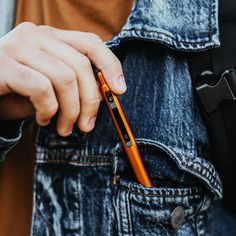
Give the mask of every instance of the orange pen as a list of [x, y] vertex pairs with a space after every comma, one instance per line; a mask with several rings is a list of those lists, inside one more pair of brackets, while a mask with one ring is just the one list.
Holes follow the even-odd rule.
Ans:
[[124, 148], [125, 152], [128, 157], [137, 179], [139, 183], [150, 188], [152, 184], [144, 165], [138, 149], [138, 147], [131, 130], [121, 105], [118, 98], [110, 89], [108, 85], [105, 80], [101, 71], [97, 71], [96, 74], [98, 79], [100, 83], [100, 90], [104, 101], [108, 109], [110, 115], [118, 133], [120, 139]]

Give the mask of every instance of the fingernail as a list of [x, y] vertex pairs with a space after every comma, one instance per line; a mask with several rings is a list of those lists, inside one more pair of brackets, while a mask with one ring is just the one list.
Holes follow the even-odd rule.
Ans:
[[93, 127], [95, 126], [95, 122], [97, 117], [96, 115], [92, 117], [91, 117], [88, 122], [88, 126], [92, 128]]
[[43, 126], [47, 126], [50, 122], [50, 120], [46, 121], [42, 124], [40, 125]]
[[73, 126], [72, 126], [64, 133], [66, 137], [67, 136], [68, 136], [72, 134], [73, 130]]
[[126, 90], [127, 88], [124, 76], [122, 75], [121, 74], [118, 78], [118, 80], [117, 80], [119, 88], [123, 90]]

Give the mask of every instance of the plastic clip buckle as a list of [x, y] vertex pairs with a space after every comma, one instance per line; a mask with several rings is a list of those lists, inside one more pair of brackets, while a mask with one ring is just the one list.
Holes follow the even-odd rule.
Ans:
[[[221, 74], [220, 79], [217, 83], [213, 85], [209, 85], [208, 83], [205, 83], [199, 86], [196, 86], [195, 88], [199, 98], [204, 108], [207, 113], [210, 113], [214, 111], [218, 108], [220, 103], [226, 100], [236, 100], [236, 74], [234, 69], [229, 69], [231, 70], [226, 70]], [[211, 74], [214, 76], [215, 78], [215, 74]], [[209, 74], [208, 77], [211, 76]]]

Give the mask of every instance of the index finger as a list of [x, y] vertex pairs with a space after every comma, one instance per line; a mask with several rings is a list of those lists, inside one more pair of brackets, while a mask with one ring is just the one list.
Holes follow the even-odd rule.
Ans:
[[89, 58], [89, 59], [96, 67], [102, 71], [106, 80], [112, 91], [118, 94], [124, 93], [127, 89], [125, 81], [121, 64], [119, 60], [97, 35], [92, 33], [87, 33], [78, 31], [74, 31], [62, 30], [47, 26], [39, 26], [41, 30], [53, 37], [70, 45], [76, 49]]

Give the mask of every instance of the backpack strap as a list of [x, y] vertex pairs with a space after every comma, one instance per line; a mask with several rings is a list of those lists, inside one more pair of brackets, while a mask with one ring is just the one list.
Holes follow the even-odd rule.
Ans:
[[224, 195], [223, 200], [224, 205], [227, 209], [236, 214], [236, 190], [235, 186], [236, 180], [236, 103], [236, 32], [236, 5], [233, 0], [221, 0], [219, 3], [219, 27], [221, 46], [207, 51], [196, 53], [191, 53], [189, 57], [189, 67], [192, 80], [198, 98], [200, 110], [207, 127], [209, 136], [212, 154], [211, 159], [222, 178]]
[[222, 73], [224, 70], [234, 68], [236, 67], [236, 7], [235, 0], [219, 0], [219, 29], [221, 46], [217, 48], [214, 48], [210, 50], [191, 54], [190, 59], [191, 61], [190, 66], [190, 70], [192, 77], [194, 80], [201, 75], [203, 71], [211, 71], [215, 74]]

